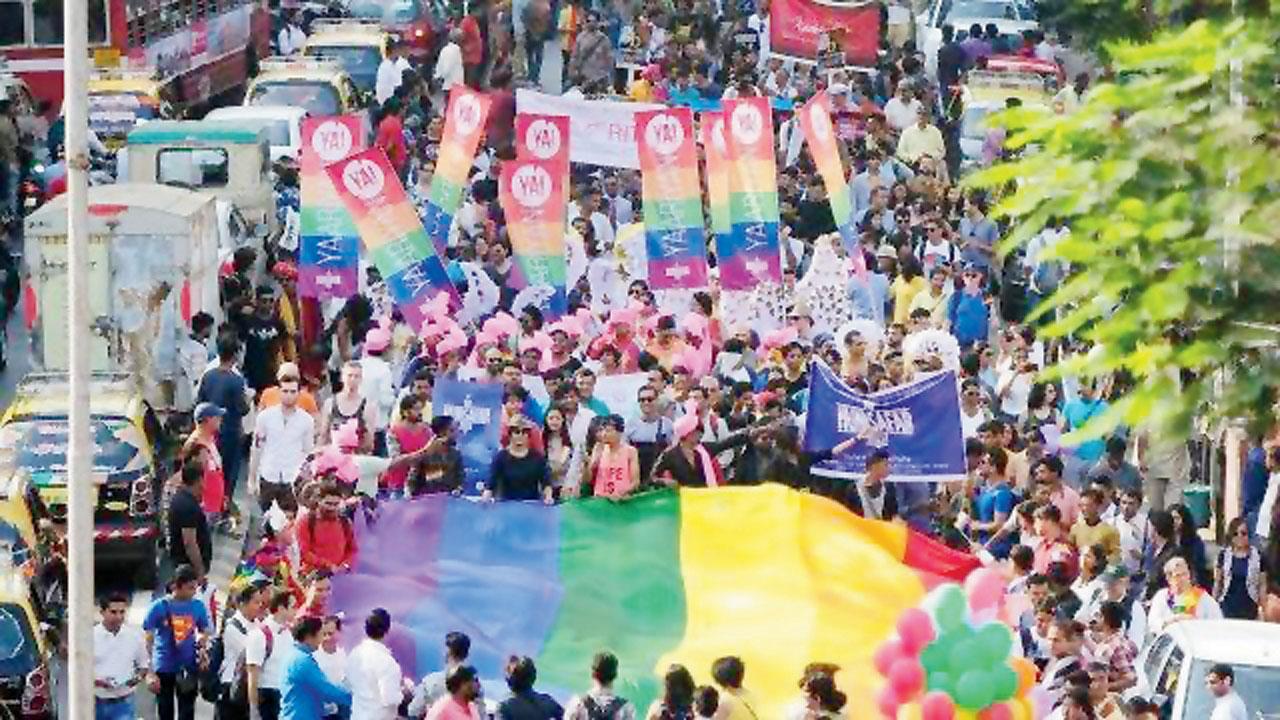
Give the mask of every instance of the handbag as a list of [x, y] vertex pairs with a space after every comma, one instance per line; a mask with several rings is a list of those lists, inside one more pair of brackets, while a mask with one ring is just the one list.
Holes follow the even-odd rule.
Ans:
[[[199, 677], [194, 668], [179, 666], [175, 674], [175, 684], [178, 694], [188, 695], [197, 693], [199, 685]], [[176, 656], [178, 652], [178, 645], [174, 633], [173, 617], [171, 611], [170, 602], [165, 600], [165, 611], [169, 623], [170, 639], [173, 644]]]

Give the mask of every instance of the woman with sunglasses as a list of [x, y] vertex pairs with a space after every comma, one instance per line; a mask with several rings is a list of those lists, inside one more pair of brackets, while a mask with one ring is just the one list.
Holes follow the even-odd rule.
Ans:
[[1266, 575], [1259, 550], [1252, 545], [1247, 523], [1243, 517], [1236, 517], [1228, 525], [1228, 544], [1221, 549], [1214, 570], [1214, 596], [1221, 606], [1224, 616], [1228, 618], [1250, 620], [1259, 618], [1259, 604], [1263, 598], [1266, 586]]
[[502, 500], [533, 501], [541, 499], [547, 505], [555, 503], [549, 467], [545, 456], [533, 450], [530, 443], [531, 424], [522, 417], [516, 417], [509, 423], [507, 433], [508, 445], [494, 457], [491, 466], [490, 481], [484, 486], [482, 497], [485, 501]]

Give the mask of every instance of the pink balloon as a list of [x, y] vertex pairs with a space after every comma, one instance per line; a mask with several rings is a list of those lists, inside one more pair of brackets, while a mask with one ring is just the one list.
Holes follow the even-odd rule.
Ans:
[[908, 655], [916, 655], [926, 646], [935, 639], [936, 634], [932, 619], [925, 611], [919, 608], [909, 608], [901, 613], [897, 622], [897, 630], [901, 643], [903, 652]]
[[873, 655], [873, 662], [880, 674], [887, 677], [891, 668], [903, 655], [902, 643], [897, 638], [890, 638], [882, 643]]
[[888, 683], [881, 688], [877, 695], [877, 706], [884, 717], [889, 718], [896, 718], [898, 707], [902, 704], [894, 690]]
[[998, 571], [988, 568], [983, 568], [970, 573], [965, 582], [965, 590], [968, 597], [970, 608], [974, 610], [980, 610], [998, 605], [1005, 592], [1006, 582], [1004, 578]]
[[1001, 703], [989, 706], [977, 715], [980, 720], [1014, 720], [1013, 712], [1009, 705], [1005, 703]]
[[1031, 703], [1034, 709], [1034, 717], [1039, 718], [1044, 718], [1051, 714], [1053, 708], [1054, 700], [1051, 694], [1047, 689], [1040, 685], [1035, 685], [1028, 691], [1027, 696]]
[[954, 703], [950, 696], [941, 691], [934, 691], [925, 695], [921, 703], [921, 720], [954, 720], [956, 712]]
[[889, 683], [900, 698], [907, 700], [911, 699], [924, 687], [925, 679], [925, 672], [919, 660], [913, 657], [903, 657], [893, 664], [888, 675]]

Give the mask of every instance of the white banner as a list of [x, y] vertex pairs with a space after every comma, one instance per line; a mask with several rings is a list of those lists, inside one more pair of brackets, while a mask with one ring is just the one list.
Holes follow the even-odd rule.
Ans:
[[638, 402], [637, 398], [640, 388], [648, 382], [648, 374], [643, 372], [597, 377], [594, 396], [606, 405], [612, 414], [620, 415], [625, 419], [633, 416], [638, 410]]
[[570, 161], [595, 165], [639, 169], [638, 149], [634, 129], [634, 114], [640, 111], [662, 109], [663, 105], [605, 100], [589, 100], [550, 95], [526, 89], [518, 89], [516, 96], [518, 113], [526, 113], [568, 116], [570, 120]]

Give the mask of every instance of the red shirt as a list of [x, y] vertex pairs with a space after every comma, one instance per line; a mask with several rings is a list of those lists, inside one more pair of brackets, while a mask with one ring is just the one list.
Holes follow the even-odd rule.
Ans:
[[376, 135], [375, 144], [383, 149], [392, 165], [399, 172], [403, 172], [407, 161], [407, 150], [405, 145], [403, 124], [399, 116], [394, 114], [385, 116], [378, 126]]
[[315, 515], [309, 511], [298, 517], [295, 531], [304, 570], [319, 569], [333, 570], [341, 566], [350, 566], [355, 559], [356, 545], [350, 522], [340, 517], [330, 519]]
[[463, 35], [460, 45], [464, 65], [472, 66], [481, 64], [483, 58], [484, 44], [478, 22], [474, 16], [468, 15], [460, 23], [459, 27]]

